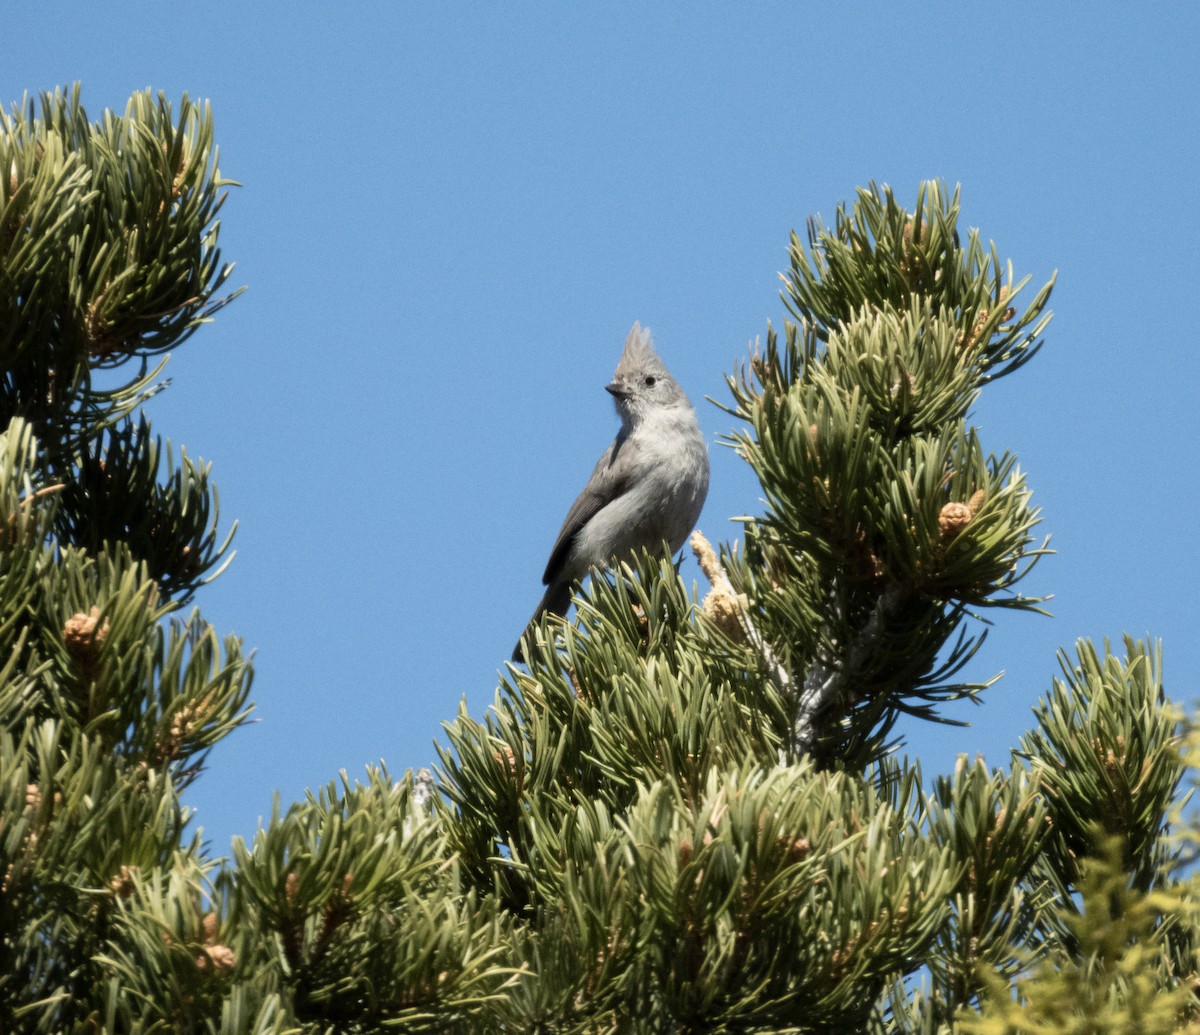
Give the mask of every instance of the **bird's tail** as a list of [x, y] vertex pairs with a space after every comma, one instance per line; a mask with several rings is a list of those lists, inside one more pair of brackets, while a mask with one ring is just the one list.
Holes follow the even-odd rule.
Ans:
[[525, 662], [523, 646], [526, 639], [531, 637], [535, 627], [544, 614], [551, 613], [560, 616], [565, 616], [569, 608], [571, 600], [571, 583], [556, 581], [548, 587], [528, 623], [512, 654], [512, 660], [519, 664]]

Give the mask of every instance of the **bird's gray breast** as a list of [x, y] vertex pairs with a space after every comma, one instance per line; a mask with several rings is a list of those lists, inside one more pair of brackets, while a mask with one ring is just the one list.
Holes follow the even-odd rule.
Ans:
[[673, 552], [680, 548], [697, 521], [708, 489], [708, 460], [704, 440], [691, 414], [687, 419], [662, 420], [639, 428], [624, 444], [617, 462], [628, 465], [630, 489], [606, 505], [581, 529], [576, 541], [577, 558], [584, 567], [605, 565], [612, 557], [643, 549], [658, 551], [666, 540]]

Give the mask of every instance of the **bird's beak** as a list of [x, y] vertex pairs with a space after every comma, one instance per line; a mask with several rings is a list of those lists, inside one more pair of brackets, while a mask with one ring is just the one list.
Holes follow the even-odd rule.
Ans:
[[605, 390], [617, 398], [626, 398], [631, 394], [628, 388], [620, 382], [615, 381], [605, 386]]

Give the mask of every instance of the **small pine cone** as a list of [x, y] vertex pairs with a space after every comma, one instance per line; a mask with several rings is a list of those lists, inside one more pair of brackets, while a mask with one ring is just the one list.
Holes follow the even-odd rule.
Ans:
[[938, 524], [941, 536], [946, 540], [952, 539], [961, 533], [971, 521], [973, 515], [968, 505], [958, 502], [952, 502], [944, 505], [939, 513]]
[[224, 971], [231, 970], [236, 964], [236, 956], [232, 949], [223, 945], [206, 945], [196, 961], [198, 969], [205, 971], [211, 967], [214, 971]]
[[64, 641], [68, 651], [78, 663], [85, 665], [95, 662], [108, 634], [108, 623], [98, 627], [100, 609], [93, 605], [87, 614], [75, 613], [65, 624], [63, 630]]
[[208, 716], [212, 705], [212, 695], [208, 694], [192, 704], [182, 706], [172, 715], [170, 725], [170, 736], [181, 742], [194, 733], [197, 729]]
[[298, 891], [300, 881], [299, 876], [295, 871], [290, 871], [287, 875], [285, 881], [285, 898], [288, 903], [292, 903], [294, 900]]
[[25, 794], [26, 807], [36, 811], [41, 805], [42, 798], [39, 785], [35, 783], [28, 783], [26, 789], [26, 796]]
[[981, 308], [978, 314], [972, 330], [971, 338], [972, 344], [976, 340], [982, 332], [991, 314], [987, 308]]
[[128, 898], [134, 891], [134, 878], [138, 868], [134, 866], [121, 865], [119, 872], [110, 879], [109, 888], [113, 895], [119, 898]]
[[986, 494], [985, 490], [981, 489], [974, 492], [967, 502], [967, 506], [972, 518], [981, 510], [986, 499]]

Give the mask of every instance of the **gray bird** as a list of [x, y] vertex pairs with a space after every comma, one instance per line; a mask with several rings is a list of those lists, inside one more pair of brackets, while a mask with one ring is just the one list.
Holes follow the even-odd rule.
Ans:
[[[660, 551], [666, 542], [672, 554], [681, 548], [700, 514], [708, 490], [709, 468], [706, 446], [691, 404], [655, 352], [649, 331], [634, 323], [611, 383], [605, 388], [613, 397], [622, 425], [614, 441], [598, 461], [587, 484], [569, 510], [555, 542], [542, 579], [547, 588], [521, 639], [546, 612], [565, 616], [570, 604], [572, 587], [594, 568], [603, 569], [641, 549]], [[513, 651], [513, 661], [524, 661], [521, 641]]]

